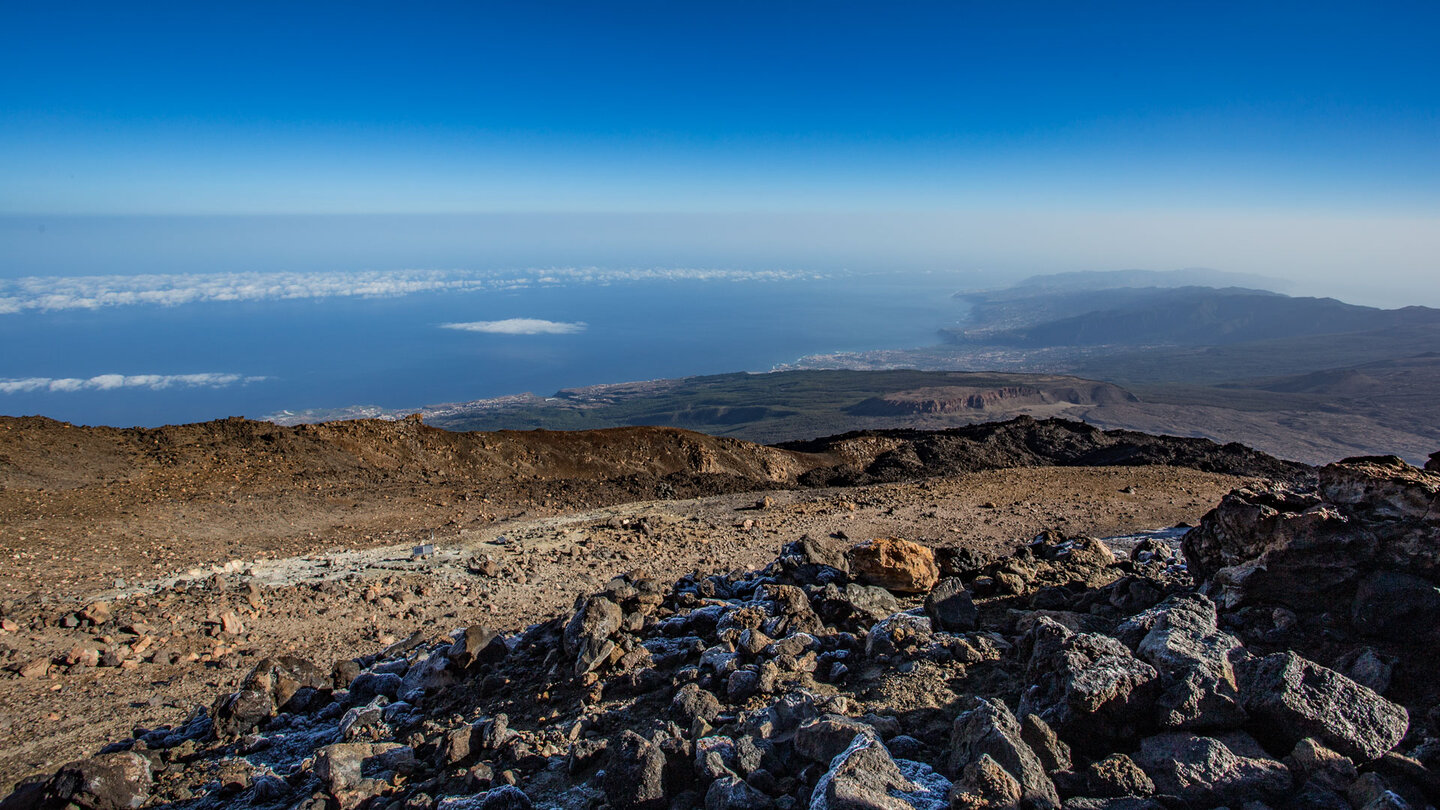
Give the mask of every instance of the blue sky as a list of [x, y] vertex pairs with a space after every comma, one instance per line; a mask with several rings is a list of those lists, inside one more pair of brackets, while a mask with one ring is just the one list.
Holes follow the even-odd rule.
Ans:
[[0, 8], [0, 210], [9, 213], [347, 213], [530, 211], [932, 210], [991, 205], [1118, 209], [1155, 206], [1434, 213], [1440, 200], [1440, 7], [1432, 3], [678, 3], [48, 3], [16, 1]]
[[[1307, 291], [1384, 304], [1440, 300], [1440, 5], [1432, 2], [912, 2], [118, 3], [13, 1], [0, 4], [0, 276], [144, 271], [168, 261], [195, 272], [567, 264], [906, 268], [1023, 274], [1081, 269], [1207, 267], [1301, 279]], [[401, 219], [233, 226], [102, 223], [81, 234], [56, 216], [238, 215], [497, 215], [520, 218], [462, 226]], [[133, 245], [165, 245], [140, 262]]]

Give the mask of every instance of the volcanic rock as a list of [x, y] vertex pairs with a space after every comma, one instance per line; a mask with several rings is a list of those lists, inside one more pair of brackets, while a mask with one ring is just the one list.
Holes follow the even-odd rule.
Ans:
[[951, 733], [950, 769], [958, 773], [983, 755], [991, 758], [1020, 783], [1023, 799], [1034, 807], [1058, 807], [1060, 802], [1056, 789], [1040, 760], [1024, 740], [1020, 723], [1003, 703], [977, 697], [974, 707], [957, 715]]
[[1405, 709], [1344, 676], [1305, 659], [1292, 652], [1283, 652], [1240, 663], [1236, 668], [1243, 705], [1255, 717], [1257, 731], [1289, 747], [1307, 737], [1314, 737], [1339, 752], [1360, 761], [1374, 760], [1396, 746], [1409, 730], [1409, 715]]
[[1180, 732], [1171, 732], [1143, 739], [1134, 760], [1152, 780], [1157, 793], [1176, 796], [1185, 801], [1210, 806], [1231, 802], [1278, 799], [1286, 795], [1293, 785], [1290, 772], [1281, 762], [1268, 758], [1254, 741], [1232, 736], [1227, 741]]
[[1135, 646], [1138, 656], [1156, 668], [1161, 677], [1162, 692], [1157, 702], [1157, 723], [1164, 728], [1232, 728], [1241, 724], [1246, 716], [1238, 694], [1232, 661], [1247, 655], [1239, 639], [1219, 630], [1215, 604], [1201, 594], [1186, 594], [1169, 599], [1122, 624], [1115, 632], [1122, 638], [1144, 634]]
[[894, 792], [923, 792], [923, 787], [905, 778], [881, 741], [869, 735], [856, 735], [848, 747], [834, 758], [829, 768], [820, 778], [814, 790], [809, 810], [913, 810], [913, 805], [890, 794]]
[[969, 592], [960, 578], [952, 577], [941, 580], [928, 594], [924, 604], [926, 612], [940, 629], [949, 632], [963, 632], [975, 629], [979, 613]]
[[1093, 633], [1076, 634], [1048, 617], [1041, 617], [1027, 634], [1021, 648], [1029, 650], [1026, 676], [1031, 685], [1021, 697], [1020, 714], [1036, 714], [1071, 744], [1082, 742], [1088, 747], [1105, 741], [1132, 737], [1149, 722], [1159, 683], [1156, 669], [1135, 657], [1128, 648], [1113, 638]]
[[657, 810], [666, 806], [665, 771], [666, 757], [661, 747], [628, 730], [610, 743], [611, 753], [603, 782], [603, 788], [610, 805], [618, 810]]
[[44, 793], [46, 799], [60, 807], [68, 804], [92, 810], [128, 810], [141, 807], [149, 800], [152, 783], [151, 763], [144, 757], [132, 752], [114, 752], [67, 764], [46, 785]]
[[902, 593], [922, 593], [930, 590], [939, 579], [939, 570], [935, 562], [933, 552], [927, 547], [894, 537], [884, 537], [855, 546], [846, 554], [851, 573], [863, 583]]

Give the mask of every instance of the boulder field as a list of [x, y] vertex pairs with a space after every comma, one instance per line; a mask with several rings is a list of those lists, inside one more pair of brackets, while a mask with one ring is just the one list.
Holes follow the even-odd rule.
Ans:
[[1175, 545], [1150, 537], [1123, 552], [1095, 539], [1045, 532], [997, 559], [885, 537], [858, 544], [808, 537], [789, 542], [765, 568], [661, 583], [638, 569], [577, 600], [571, 612], [512, 633], [474, 625], [437, 640], [417, 635], [326, 669], [292, 656], [261, 660], [241, 686], [174, 727], [147, 729], [48, 775], [20, 783], [0, 808], [232, 807], [522, 810], [529, 807], [742, 810], [937, 810], [941, 808], [1419, 808], [1440, 803], [1440, 679], [1434, 678], [1440, 611], [1440, 471], [1414, 469], [1395, 457], [1366, 457], [1322, 467], [1317, 483], [1236, 489]]

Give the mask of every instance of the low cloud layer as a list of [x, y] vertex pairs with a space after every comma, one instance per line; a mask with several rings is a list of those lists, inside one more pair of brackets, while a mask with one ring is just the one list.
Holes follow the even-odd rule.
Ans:
[[595, 268], [550, 268], [497, 272], [414, 270], [320, 273], [241, 273], [26, 277], [0, 280], [0, 314], [16, 314], [29, 311], [91, 310], [122, 306], [174, 306], [197, 303], [359, 297], [365, 298], [394, 297], [423, 293], [529, 289], [538, 287], [662, 280], [774, 281], [816, 277], [813, 273], [780, 270], [758, 271], [673, 268], [606, 270]]
[[194, 374], [168, 375], [143, 374], [139, 375], [106, 374], [85, 378], [59, 378], [37, 377], [0, 379], [0, 394], [47, 392], [107, 391], [125, 389], [139, 389], [160, 390], [170, 388], [193, 388], [200, 387], [219, 388], [262, 381], [268, 378], [261, 376], [247, 376], [230, 373], [198, 373]]
[[588, 327], [585, 322], [560, 322], [529, 318], [512, 318], [504, 320], [441, 324], [442, 328], [462, 331], [509, 335], [559, 335], [580, 333]]

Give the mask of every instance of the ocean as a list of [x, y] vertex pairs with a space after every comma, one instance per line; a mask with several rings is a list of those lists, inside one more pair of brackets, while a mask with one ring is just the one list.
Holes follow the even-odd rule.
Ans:
[[945, 273], [715, 272], [650, 270], [484, 273], [308, 274], [240, 276], [233, 284], [225, 274], [171, 275], [136, 280], [115, 276], [0, 280], [0, 414], [38, 414], [83, 424], [156, 426], [236, 415], [260, 418], [286, 410], [340, 408], [361, 405], [402, 408], [604, 383], [742, 371], [763, 371], [812, 353], [916, 347], [936, 343], [936, 330], [962, 320], [966, 306], [952, 296], [966, 281]]

